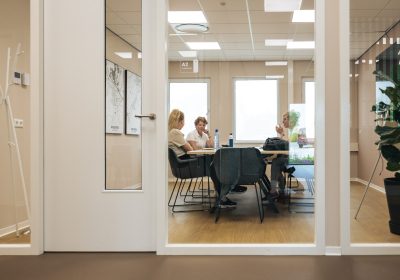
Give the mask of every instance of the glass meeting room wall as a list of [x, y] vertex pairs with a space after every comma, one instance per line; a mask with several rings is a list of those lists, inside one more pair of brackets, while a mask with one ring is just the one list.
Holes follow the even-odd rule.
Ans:
[[385, 186], [384, 179], [393, 176], [398, 167], [388, 164], [387, 158], [395, 156], [397, 148], [390, 150], [383, 148], [383, 158], [375, 142], [379, 140], [379, 135], [374, 131], [379, 131], [380, 127], [395, 128], [398, 117], [396, 99], [383, 93], [397, 84], [397, 95], [399, 94], [398, 85], [400, 78], [400, 66], [399, 62], [400, 52], [400, 1], [366, 1], [350, 0], [350, 68], [349, 78], [350, 82], [350, 103], [351, 109], [350, 120], [350, 182], [349, 201], [350, 211], [346, 220], [349, 224], [349, 241], [351, 245], [376, 248], [379, 243], [388, 253], [387, 248], [399, 245], [400, 237], [397, 224], [399, 212], [399, 208], [392, 208], [392, 203], [398, 204], [398, 191], [393, 194]]
[[[282, 156], [262, 156], [267, 165], [265, 174], [272, 186], [256, 194], [256, 189], [250, 184], [243, 184], [242, 189], [233, 188], [227, 196], [230, 202], [214, 208], [218, 195], [208, 171], [200, 178], [194, 179], [188, 192], [189, 178], [179, 191], [180, 181], [176, 184], [176, 173], [169, 171], [168, 214], [168, 243], [173, 244], [313, 244], [315, 240], [315, 193], [319, 189], [314, 183], [315, 148], [314, 107], [315, 91], [311, 84], [314, 80], [314, 1], [298, 1], [297, 6], [284, 11], [270, 7], [270, 1], [257, 0], [251, 1], [188, 1], [170, 0], [169, 4], [168, 19], [169, 96], [168, 103], [169, 112], [176, 109], [184, 113], [184, 126], [179, 128], [185, 140], [189, 132], [196, 132], [195, 120], [198, 116], [207, 118], [208, 136], [212, 141], [218, 128], [220, 146], [228, 145], [232, 133], [234, 147], [262, 147], [266, 139], [280, 136], [288, 141], [289, 152]], [[281, 171], [274, 182], [271, 178], [271, 167], [274, 160], [284, 158]], [[296, 13], [306, 13], [306, 22], [296, 19]], [[277, 134], [276, 125], [283, 126], [283, 134]], [[264, 210], [264, 218], [261, 224], [260, 210]], [[285, 115], [289, 115], [289, 123], [282, 120]], [[203, 91], [198, 90], [199, 84], [205, 85]], [[220, 212], [219, 219], [215, 222], [216, 212]], [[211, 160], [205, 160], [208, 169]]]

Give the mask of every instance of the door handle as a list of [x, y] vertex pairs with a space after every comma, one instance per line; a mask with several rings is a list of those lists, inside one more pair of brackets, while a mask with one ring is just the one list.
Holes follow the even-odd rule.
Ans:
[[149, 118], [151, 120], [155, 120], [156, 118], [156, 114], [152, 113], [151, 113], [147, 115], [135, 115], [135, 117], [140, 118]]

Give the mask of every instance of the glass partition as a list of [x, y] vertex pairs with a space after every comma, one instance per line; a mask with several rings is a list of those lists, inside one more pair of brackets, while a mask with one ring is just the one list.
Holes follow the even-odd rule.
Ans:
[[0, 134], [0, 244], [11, 244], [30, 243], [31, 231], [30, 217], [31, 169], [31, 100], [29, 79], [30, 67], [30, 6], [29, 1], [14, 1], [8, 0], [1, 3], [0, 16]]
[[141, 119], [136, 115], [141, 115], [142, 86], [141, 82], [142, 68], [142, 58], [141, 54], [142, 44], [142, 37], [141, 0], [105, 0], [106, 9], [105, 44], [106, 48], [105, 73], [106, 77], [105, 96], [105, 127], [106, 149], [105, 153], [106, 159], [106, 180], [105, 185], [106, 189], [129, 189], [138, 190], [142, 189], [142, 152]]
[[[175, 80], [200, 81], [207, 79], [209, 87], [209, 111], [198, 111], [203, 102], [200, 97], [193, 96], [193, 89], [188, 89], [180, 95], [182, 102], [176, 102], [170, 94], [169, 145], [169, 161], [170, 165], [168, 201], [169, 221], [168, 243], [259, 243], [264, 244], [295, 243], [314, 243], [315, 219], [314, 211], [315, 193], [319, 189], [314, 184], [314, 165], [318, 163], [314, 156], [315, 134], [314, 123], [315, 91], [314, 80], [314, 1], [277, 1], [283, 5], [274, 6], [274, 1], [263, 0], [241, 1], [197, 1], [169, 0], [168, 37], [169, 77], [171, 85]], [[244, 173], [243, 168], [259, 164], [263, 169], [256, 187], [251, 182], [240, 179], [225, 192], [224, 186], [219, 186], [218, 169], [229, 177]], [[214, 160], [231, 147], [236, 148], [255, 147], [261, 154], [262, 161], [255, 159], [244, 165], [245, 155], [225, 160], [223, 165]], [[276, 151], [266, 151], [262, 148], [268, 138], [275, 142], [276, 137], [285, 141]], [[204, 117], [206, 121], [200, 118], [200, 125], [193, 120], [197, 117]], [[195, 151], [186, 145], [195, 142]], [[306, 15], [301, 20], [297, 15]], [[198, 146], [205, 147], [198, 151]]]
[[[383, 92], [399, 83], [400, 79], [399, 71], [400, 41], [400, 5], [399, 1], [374, 2], [350, 0], [350, 26], [351, 30], [350, 39], [350, 101], [351, 105], [350, 132], [351, 152], [350, 150], [351, 176], [350, 188], [351, 194], [351, 243], [400, 243], [400, 231], [395, 230], [398, 226], [400, 209], [396, 207], [399, 203], [398, 189], [394, 194], [385, 187], [384, 178], [393, 177], [397, 167], [382, 157], [376, 143], [380, 137], [375, 131], [381, 127], [394, 130], [397, 126], [397, 109], [396, 100], [399, 93], [398, 86], [394, 96], [386, 95]], [[385, 158], [396, 156], [398, 149], [393, 147], [384, 154]], [[390, 206], [394, 204], [394, 209]]]

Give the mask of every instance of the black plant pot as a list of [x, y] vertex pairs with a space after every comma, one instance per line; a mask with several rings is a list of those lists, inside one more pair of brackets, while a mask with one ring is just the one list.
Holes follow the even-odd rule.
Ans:
[[384, 181], [385, 188], [390, 218], [389, 224], [390, 230], [391, 233], [400, 235], [400, 179], [396, 178], [385, 178]]

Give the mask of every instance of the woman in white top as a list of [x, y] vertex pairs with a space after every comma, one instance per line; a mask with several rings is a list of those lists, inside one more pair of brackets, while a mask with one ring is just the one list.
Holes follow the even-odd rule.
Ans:
[[185, 141], [184, 135], [181, 131], [184, 125], [184, 113], [177, 109], [173, 109], [169, 115], [168, 126], [169, 131], [168, 136], [168, 147], [174, 151], [179, 158], [185, 155], [187, 151], [193, 150], [190, 144]]
[[192, 131], [187, 135], [186, 139], [189, 144], [196, 150], [196, 149], [200, 149], [208, 147], [213, 147], [213, 142], [209, 136], [209, 133], [207, 129], [206, 131], [206, 126], [208, 123], [205, 117], [197, 117], [194, 123], [196, 129]]

